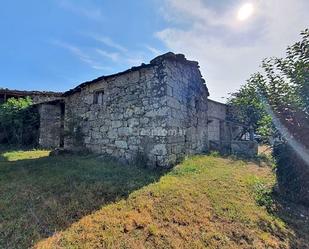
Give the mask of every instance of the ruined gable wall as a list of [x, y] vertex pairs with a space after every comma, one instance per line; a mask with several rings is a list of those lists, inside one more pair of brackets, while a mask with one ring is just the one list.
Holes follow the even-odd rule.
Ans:
[[199, 70], [198, 63], [184, 60], [180, 58], [179, 59], [167, 61], [165, 65], [168, 77], [166, 78], [167, 98], [167, 104], [169, 108], [168, 123], [168, 129], [170, 132], [168, 137], [167, 148], [170, 162], [175, 163], [187, 155], [195, 154], [207, 151], [208, 146], [207, 129], [207, 104], [208, 90]]

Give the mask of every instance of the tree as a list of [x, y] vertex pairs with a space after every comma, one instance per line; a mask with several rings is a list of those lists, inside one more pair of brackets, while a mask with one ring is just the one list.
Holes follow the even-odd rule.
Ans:
[[230, 119], [236, 122], [243, 123], [250, 127], [252, 127], [255, 133], [261, 135], [264, 142], [267, 142], [270, 135], [272, 135], [272, 124], [270, 115], [267, 114], [263, 101], [262, 102], [261, 97], [260, 90], [265, 88], [265, 79], [261, 73], [257, 73], [252, 75], [245, 85], [241, 87], [239, 91], [232, 94], [227, 103], [231, 106]]
[[263, 60], [261, 67], [262, 71], [251, 76], [246, 85], [242, 86], [239, 91], [231, 95], [229, 102], [235, 111], [233, 114], [238, 121], [247, 123], [253, 127], [255, 131], [265, 137], [270, 135], [279, 139], [280, 143], [274, 147], [274, 155], [277, 161], [277, 174], [279, 187], [285, 195], [309, 205], [309, 95], [309, 29], [305, 29], [301, 34], [301, 40], [293, 45], [287, 48], [286, 55], [284, 58], [270, 58]]

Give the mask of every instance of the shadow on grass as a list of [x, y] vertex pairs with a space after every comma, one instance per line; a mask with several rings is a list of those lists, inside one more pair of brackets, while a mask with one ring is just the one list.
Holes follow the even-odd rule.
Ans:
[[89, 156], [64, 155], [59, 156], [9, 162], [3, 156], [0, 160], [0, 248], [28, 248], [36, 242], [51, 235], [57, 231], [66, 229], [74, 222], [108, 204], [125, 198], [132, 192], [158, 180], [167, 171], [159, 171], [124, 165], [111, 160], [101, 159], [93, 155]]

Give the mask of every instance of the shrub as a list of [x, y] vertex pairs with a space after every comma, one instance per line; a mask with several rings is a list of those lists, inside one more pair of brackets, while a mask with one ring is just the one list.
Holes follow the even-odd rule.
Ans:
[[210, 151], [209, 154], [209, 156], [215, 157], [219, 157], [220, 156], [220, 152], [216, 151]]
[[255, 184], [254, 189], [255, 195], [255, 199], [258, 205], [263, 206], [265, 206], [268, 211], [271, 211], [273, 203], [272, 194], [272, 189], [268, 186], [260, 182], [259, 182]]
[[273, 152], [275, 158], [277, 162], [276, 175], [277, 175], [278, 187], [283, 196], [296, 202], [309, 206], [309, 169], [307, 164], [303, 160], [293, 149], [287, 142], [286, 143], [282, 143], [275, 146]]
[[17, 99], [13, 98], [8, 99], [8, 101], [0, 106], [0, 123], [1, 143], [10, 145], [27, 146], [36, 145], [38, 141], [39, 116], [37, 108], [32, 105], [32, 101], [29, 97]]

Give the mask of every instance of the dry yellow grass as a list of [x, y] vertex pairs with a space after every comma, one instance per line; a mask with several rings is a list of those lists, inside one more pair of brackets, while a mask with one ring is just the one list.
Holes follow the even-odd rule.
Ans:
[[262, 145], [258, 147], [258, 153], [260, 154], [264, 154], [268, 156], [271, 156], [272, 152], [272, 147], [268, 145]]

